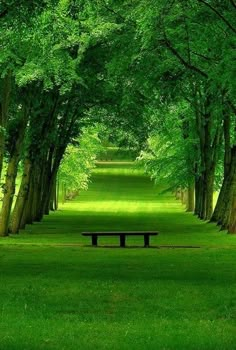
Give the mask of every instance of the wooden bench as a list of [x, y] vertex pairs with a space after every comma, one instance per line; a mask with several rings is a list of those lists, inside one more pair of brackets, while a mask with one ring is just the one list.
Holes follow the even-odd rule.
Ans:
[[143, 236], [144, 238], [144, 247], [149, 247], [150, 236], [155, 236], [159, 234], [158, 232], [154, 231], [115, 231], [113, 232], [82, 232], [82, 235], [85, 236], [91, 236], [92, 240], [92, 246], [95, 246], [95, 248], [98, 244], [98, 237], [103, 236], [112, 236], [110, 237], [116, 236], [120, 236], [120, 247], [125, 247], [125, 244], [126, 236]]

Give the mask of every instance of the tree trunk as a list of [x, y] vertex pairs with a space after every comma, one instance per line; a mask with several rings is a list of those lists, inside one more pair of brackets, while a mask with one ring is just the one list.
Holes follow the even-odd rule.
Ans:
[[206, 211], [206, 194], [205, 177], [205, 173], [202, 173], [201, 177], [200, 186], [200, 191], [199, 206], [200, 204], [199, 212], [198, 216], [199, 218], [204, 220], [205, 219]]
[[216, 222], [219, 224], [221, 224], [222, 217], [224, 209], [224, 204], [225, 200], [228, 196], [228, 187], [229, 189], [228, 176], [230, 175], [228, 175], [224, 177], [222, 185], [220, 191], [215, 208], [213, 214], [211, 218], [211, 222]]
[[12, 217], [10, 228], [10, 232], [14, 234], [18, 233], [19, 232], [20, 224], [22, 219], [24, 208], [26, 204], [29, 189], [29, 185], [31, 172], [31, 163], [29, 159], [25, 159], [24, 164], [24, 170], [23, 172], [21, 184], [18, 196], [15, 205], [13, 212]]
[[236, 184], [236, 146], [234, 146], [233, 149], [234, 157], [232, 161], [232, 167], [231, 176], [228, 180], [228, 187], [227, 189], [228, 191], [225, 198], [225, 202], [224, 209], [223, 213], [221, 217], [221, 221], [222, 229], [229, 229], [230, 225], [231, 227], [233, 226], [234, 218], [234, 207], [235, 203], [234, 202], [235, 198]]
[[186, 211], [189, 212], [193, 212], [194, 210], [194, 185], [191, 183], [189, 183], [187, 191], [187, 200]]
[[231, 213], [233, 205], [235, 187], [236, 175], [236, 146], [231, 147], [231, 158], [229, 166], [225, 175], [223, 183], [217, 203], [217, 207], [213, 215], [214, 221], [217, 220], [218, 225], [222, 225], [222, 229], [226, 229], [229, 228], [230, 223], [231, 219]]
[[2, 210], [0, 216], [0, 236], [7, 236], [9, 227], [10, 216], [13, 200], [15, 193], [15, 184], [18, 168], [20, 157], [21, 150], [23, 143], [24, 136], [27, 123], [28, 115], [28, 110], [24, 105], [22, 112], [22, 117], [19, 123], [18, 129], [16, 135], [15, 143], [13, 144], [8, 165], [6, 177], [4, 187], [4, 194], [2, 206]]
[[42, 211], [43, 203], [43, 193], [44, 189], [46, 172], [45, 162], [43, 159], [41, 166], [41, 171], [39, 171], [39, 174], [37, 178], [36, 176], [36, 189], [35, 202], [36, 214], [34, 217], [34, 221], [40, 222], [42, 220], [43, 216], [43, 209]]
[[201, 204], [201, 199], [202, 193], [201, 189], [202, 189], [201, 183], [201, 179], [197, 174], [195, 177], [195, 203], [194, 214], [198, 216], [199, 216], [200, 212]]
[[214, 183], [214, 174], [204, 174], [204, 179], [203, 184], [201, 189], [200, 208], [200, 212], [198, 215], [200, 219], [205, 220], [210, 220], [211, 216], [212, 216], [213, 206]]
[[181, 201], [183, 205], [187, 206], [188, 197], [186, 196], [188, 196], [188, 192], [186, 188], [185, 188], [181, 190]]
[[57, 183], [56, 178], [55, 178], [52, 188], [51, 196], [50, 201], [50, 210], [52, 211], [56, 211], [57, 209]]
[[0, 236], [7, 236], [8, 234], [8, 230], [10, 217], [11, 209], [14, 197], [15, 191], [15, 182], [17, 174], [18, 162], [18, 156], [14, 155], [9, 162], [7, 170], [6, 178], [4, 186], [4, 194], [1, 212], [0, 219]]
[[46, 189], [47, 187], [48, 191], [44, 191], [43, 209], [45, 215], [49, 215], [49, 213], [51, 209], [54, 210], [53, 201], [54, 191], [55, 187], [56, 175], [54, 172], [47, 180]]
[[25, 225], [28, 224], [33, 224], [33, 213], [32, 206], [34, 195], [34, 182], [33, 184], [34, 179], [32, 177], [30, 183], [29, 188], [28, 199], [25, 208]]
[[208, 149], [203, 152], [211, 152], [204, 155], [205, 160], [203, 160], [202, 168], [204, 169], [199, 177], [195, 188], [196, 198], [196, 208], [195, 212], [199, 217], [201, 219], [206, 220], [210, 220], [212, 216], [213, 208], [214, 183], [215, 176], [216, 162], [216, 157], [210, 153], [213, 152]]
[[32, 202], [31, 206], [32, 208], [31, 212], [32, 218], [32, 222], [37, 221], [36, 219], [37, 217], [37, 213], [38, 203], [40, 200], [39, 183], [38, 184], [39, 178], [38, 174], [35, 173], [33, 177], [32, 183], [33, 189]]
[[205, 196], [205, 200], [206, 206], [205, 211], [205, 215], [204, 219], [206, 220], [210, 220], [212, 215], [213, 209], [213, 203], [214, 187], [215, 169], [215, 165], [213, 165], [213, 169], [210, 169], [206, 175], [206, 185], [205, 192], [206, 190]]
[[59, 179], [57, 176], [56, 187], [56, 197], [55, 206], [56, 210], [58, 210], [59, 202], [59, 196], [60, 188]]
[[233, 195], [233, 199], [232, 203], [231, 214], [229, 220], [229, 226], [228, 233], [235, 234], [236, 232], [236, 184], [235, 182], [235, 187]]
[[232, 176], [232, 171], [234, 158], [234, 154], [231, 152], [233, 151], [231, 147], [230, 141], [231, 137], [230, 135], [231, 131], [230, 132], [231, 126], [231, 120], [230, 115], [227, 110], [227, 113], [224, 113], [224, 122], [223, 126], [224, 134], [224, 176], [223, 181], [218, 198], [213, 214], [211, 220], [213, 222], [217, 222], [218, 224], [222, 224], [225, 209], [228, 196], [229, 196], [231, 178]]

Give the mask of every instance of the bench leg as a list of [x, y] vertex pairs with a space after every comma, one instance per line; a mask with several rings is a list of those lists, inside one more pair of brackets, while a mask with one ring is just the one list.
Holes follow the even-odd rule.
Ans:
[[92, 235], [92, 246], [97, 246], [97, 235]]
[[120, 247], [125, 247], [125, 240], [126, 236], [124, 235], [120, 235]]
[[145, 248], [149, 247], [149, 235], [144, 235], [144, 247], [147, 247]]

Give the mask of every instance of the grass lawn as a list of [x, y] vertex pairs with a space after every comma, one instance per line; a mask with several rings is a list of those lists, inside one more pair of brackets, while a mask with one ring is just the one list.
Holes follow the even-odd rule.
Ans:
[[[184, 212], [183, 207], [170, 194], [162, 193], [162, 187], [158, 185], [154, 187], [150, 180], [132, 167], [131, 163], [101, 164], [95, 172], [89, 191], [82, 193], [76, 201], [65, 204], [60, 211], [53, 213], [42, 222], [28, 227], [26, 231], [19, 235], [0, 240], [0, 350], [76, 349], [156, 349], [197, 349], [215, 350], [236, 349], [236, 237], [219, 231], [214, 225], [201, 222], [192, 215]], [[102, 238], [99, 242], [102, 247], [95, 248], [89, 247], [90, 239], [79, 235], [83, 230], [159, 230], [161, 235], [151, 238], [152, 249], [142, 249], [142, 238], [130, 238], [126, 240], [130, 248], [108, 248], [103, 246], [117, 246], [119, 238]], [[194, 248], [172, 248], [186, 245]]]

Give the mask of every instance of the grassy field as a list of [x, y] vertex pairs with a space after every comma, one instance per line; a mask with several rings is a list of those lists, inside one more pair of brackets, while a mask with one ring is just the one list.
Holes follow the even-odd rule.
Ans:
[[[196, 349], [213, 350], [236, 349], [236, 237], [219, 231], [214, 225], [201, 222], [192, 215], [185, 212], [180, 203], [167, 193], [163, 193], [163, 186], [154, 186], [149, 179], [141, 174], [140, 170], [133, 170], [132, 163], [100, 164], [95, 172], [89, 191], [81, 193], [76, 201], [65, 204], [60, 211], [53, 213], [41, 223], [28, 226], [26, 231], [19, 235], [0, 240], [0, 310], [1, 314], [0, 335], [0, 349], [8, 350], [67, 349], [115, 349], [119, 350], [128, 349], [159, 349], [163, 350]], [[152, 249], [142, 249], [142, 238], [134, 238], [126, 240], [129, 247], [124, 249], [118, 248], [118, 238], [104, 238], [100, 240], [101, 247], [95, 248], [89, 247], [90, 240], [79, 235], [83, 230], [159, 230], [160, 235], [151, 239]], [[177, 248], [177, 246], [192, 246], [192, 248]]]

